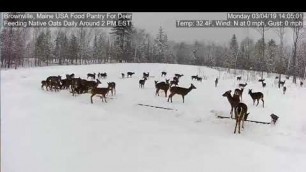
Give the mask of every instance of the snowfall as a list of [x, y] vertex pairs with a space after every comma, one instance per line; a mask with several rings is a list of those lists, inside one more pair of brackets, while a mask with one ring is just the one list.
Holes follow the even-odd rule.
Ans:
[[[267, 85], [264, 89], [258, 81], [260, 74], [246, 71], [235, 75], [226, 71], [191, 65], [131, 63], [127, 64], [114, 64], [55, 66], [1, 70], [1, 172], [159, 172], [226, 172], [231, 171], [240, 172], [304, 172], [306, 168], [306, 87], [301, 87], [292, 83], [292, 78], [286, 81], [287, 91], [285, 95], [275, 84], [275, 74], [265, 75]], [[56, 92], [48, 91], [41, 89], [41, 81], [50, 76], [62, 75], [64, 79], [66, 74], [74, 73], [76, 77], [87, 78], [87, 73], [107, 72], [108, 78], [99, 80], [103, 83], [98, 87], [105, 87], [110, 80], [116, 82], [116, 95], [107, 95], [107, 103], [101, 101], [100, 97], [95, 96], [91, 105], [89, 93], [73, 96], [67, 89]], [[224, 92], [238, 88], [238, 84], [248, 81], [241, 101], [248, 105], [249, 119], [264, 122], [271, 122], [270, 114], [275, 113], [279, 118], [276, 125], [255, 123], [246, 121], [241, 134], [234, 134], [235, 121], [231, 119], [219, 119], [216, 115], [230, 116], [230, 105], [226, 97], [221, 96]], [[156, 96], [154, 80], [163, 81], [167, 78], [172, 78], [175, 73], [182, 73], [179, 86], [188, 88], [192, 82], [197, 87], [186, 95], [184, 104], [180, 95], [173, 96], [173, 103], [168, 102], [163, 92]], [[265, 107], [260, 103], [256, 107], [248, 93], [249, 89], [264, 93]], [[142, 78], [142, 72], [150, 72], [150, 77], [146, 82], [144, 88], [139, 88], [138, 80]], [[202, 82], [191, 80], [191, 76], [196, 74], [207, 77]], [[131, 78], [121, 78], [121, 73], [136, 72]], [[170, 110], [138, 105], [139, 104], [172, 108]], [[220, 77], [218, 86], [216, 88], [214, 82], [216, 77]], [[243, 76], [241, 82], [234, 79], [239, 75]], [[162, 70], [167, 72], [167, 77], [161, 77]]]

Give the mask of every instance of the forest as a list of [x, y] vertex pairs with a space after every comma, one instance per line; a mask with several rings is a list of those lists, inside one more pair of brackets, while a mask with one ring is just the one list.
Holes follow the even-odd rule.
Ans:
[[[269, 28], [265, 27], [251, 28], [257, 30], [261, 37], [260, 39], [256, 40], [246, 37], [239, 43], [234, 33], [228, 43], [220, 45], [213, 42], [197, 41], [193, 43], [177, 42], [168, 39], [166, 30], [162, 26], [156, 31], [157, 35], [152, 35], [148, 33], [143, 29], [131, 26], [119, 26], [108, 29], [103, 28], [85, 27], [71, 28], [73, 27], [54, 27], [50, 28], [38, 27], [26, 28], [28, 27], [5, 27], [1, 29], [0, 39], [1, 53], [1, 68], [12, 68], [41, 66], [58, 65], [76, 65], [106, 63], [161, 63], [184, 64], [240, 69], [261, 71], [271, 73], [271, 72], [301, 77], [305, 77], [306, 63], [306, 51], [305, 28], [298, 27], [284, 28]], [[289, 29], [292, 33], [293, 44], [290, 45], [284, 42], [284, 36]], [[273, 31], [277, 37], [270, 39], [265, 38], [266, 31]], [[120, 19], [125, 21], [119, 22], [126, 22], [131, 19]]]

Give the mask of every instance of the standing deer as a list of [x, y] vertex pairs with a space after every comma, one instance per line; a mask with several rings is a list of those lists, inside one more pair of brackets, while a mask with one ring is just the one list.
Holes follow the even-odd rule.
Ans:
[[183, 104], [184, 102], [184, 98], [192, 89], [196, 89], [196, 88], [192, 83], [189, 88], [178, 87], [174, 86], [170, 88], [170, 95], [168, 97], [168, 101], [167, 99], [168, 103], [170, 98], [171, 100], [171, 104], [172, 102], [172, 97], [176, 94], [177, 94], [181, 95], [183, 99]]
[[302, 87], [303, 86], [303, 82], [301, 80], [300, 82], [300, 86]]
[[240, 79], [241, 81], [241, 76], [237, 77], [238, 82]]
[[235, 118], [236, 122], [235, 127], [234, 134], [236, 133], [236, 129], [238, 125], [238, 132], [240, 135], [240, 131], [241, 121], [242, 123], [242, 128], [244, 128], [244, 122], [246, 118], [247, 115], [248, 117], [249, 113], [247, 113], [247, 111], [248, 109], [246, 104], [242, 103], [238, 103], [236, 107], [235, 108]]
[[96, 73], [90, 74], [92, 73], [88, 73], [87, 75], [87, 79], [90, 77], [94, 79], [96, 78]]
[[166, 82], [161, 82], [155, 81], [156, 93], [157, 94], [154, 94], [159, 96], [159, 90], [164, 90], [165, 94], [165, 97], [167, 97], [167, 92], [170, 87], [169, 80], [166, 80]]
[[143, 79], [139, 80], [139, 87], [142, 88], [143, 88], [145, 83], [147, 79], [145, 76]]
[[132, 75], [136, 74], [133, 72], [127, 72], [127, 77], [132, 77]]
[[161, 74], [162, 77], [167, 75], [167, 72], [163, 71]]
[[257, 107], [259, 103], [259, 99], [261, 99], [263, 103], [263, 108], [264, 106], [264, 97], [263, 93], [259, 92], [256, 92], [252, 93], [252, 89], [249, 89], [249, 93], [251, 97], [253, 100], [253, 106], [255, 104], [255, 100], [257, 100], [257, 105], [256, 105]]
[[283, 94], [285, 94], [286, 90], [286, 86], [284, 86], [283, 89]]
[[231, 92], [231, 90], [228, 90], [230, 91], [226, 91], [222, 96], [224, 97], [228, 97], [227, 98], [231, 106], [231, 112], [230, 110], [231, 117], [232, 119], [233, 109], [238, 105], [236, 104], [240, 103], [239, 95], [235, 95], [235, 93], [232, 97]]
[[217, 87], [218, 82], [218, 78], [216, 78], [215, 81], [215, 87]]
[[240, 98], [240, 100], [242, 100], [242, 96], [243, 94], [244, 88], [240, 88], [242, 89], [235, 89], [234, 94], [239, 96]]
[[248, 84], [246, 83], [244, 84], [239, 84], [239, 87], [243, 87], [243, 88]]
[[117, 94], [116, 93], [116, 83], [114, 82], [107, 82], [108, 84], [108, 86], [111, 92], [112, 96], [115, 95], [113, 93]]

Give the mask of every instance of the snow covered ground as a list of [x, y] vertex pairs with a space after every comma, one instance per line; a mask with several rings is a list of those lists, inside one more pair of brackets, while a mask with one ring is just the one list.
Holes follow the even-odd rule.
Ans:
[[[250, 114], [248, 119], [270, 122], [270, 114], [274, 113], [280, 117], [276, 126], [246, 122], [241, 134], [233, 134], [235, 120], [216, 118], [216, 114], [229, 116], [230, 106], [226, 98], [221, 95], [228, 90], [234, 90], [239, 82], [235, 81], [233, 75], [224, 72], [220, 73], [219, 85], [215, 89], [214, 82], [215, 78], [219, 76], [219, 72], [213, 69], [195, 66], [162, 64], [103, 64], [99, 65], [40, 67], [1, 71], [1, 172], [99, 172], [103, 171], [112, 172], [185, 172], [222, 171], [301, 172], [306, 170], [306, 114], [305, 110], [306, 100], [306, 88], [291, 84], [291, 80], [286, 82], [287, 92], [284, 96], [281, 90], [274, 86], [274, 75], [267, 79], [267, 87], [263, 89], [257, 80], [249, 81], [243, 95], [243, 102], [248, 105]], [[117, 85], [117, 95], [108, 97], [108, 103], [101, 102], [100, 97], [94, 97], [94, 104], [90, 104], [90, 94], [78, 95], [74, 97], [66, 90], [55, 92], [41, 90], [40, 81], [51, 75], [63, 75], [74, 72], [77, 77], [86, 78], [86, 73], [108, 72], [108, 79], [101, 79], [103, 87], [107, 82], [114, 81]], [[163, 70], [168, 72], [168, 79], [176, 73], [184, 73], [179, 86], [189, 87], [191, 82], [198, 88], [191, 91], [185, 98], [185, 104], [177, 94], [173, 98], [173, 103], [169, 103], [162, 92], [159, 97], [155, 95], [154, 80], [165, 80], [160, 75]], [[264, 93], [265, 107], [260, 103], [257, 107], [253, 106], [251, 97], [247, 93], [248, 89], [253, 89], [253, 92], [260, 91]], [[150, 72], [151, 77], [147, 81], [143, 90], [138, 87], [138, 81], [142, 76], [142, 72]], [[207, 80], [200, 82], [191, 80], [191, 76], [198, 73], [207, 75]], [[166, 110], [136, 105], [139, 103], [167, 107], [177, 110]], [[129, 71], [136, 72], [132, 78], [121, 79], [121, 74]], [[243, 75], [242, 82], [246, 79]]]

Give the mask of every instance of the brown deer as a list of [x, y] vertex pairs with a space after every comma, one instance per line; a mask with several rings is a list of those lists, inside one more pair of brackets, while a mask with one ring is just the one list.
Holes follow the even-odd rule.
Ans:
[[143, 78], [148, 78], [149, 76], [149, 72], [145, 73], [144, 71], [143, 74]]
[[161, 75], [162, 77], [167, 75], [167, 72], [163, 72], [165, 71], [161, 72]]
[[192, 81], [193, 80], [196, 79], [197, 81], [198, 75], [195, 75], [191, 76]]
[[113, 97], [114, 94], [113, 93], [117, 94], [116, 93], [116, 83], [114, 82], [108, 82], [108, 87], [109, 87]]
[[125, 76], [125, 74], [123, 73], [121, 73], [122, 78], [126, 77]]
[[179, 78], [185, 75], [181, 74], [175, 74], [175, 77]]
[[240, 88], [242, 89], [235, 89], [234, 94], [239, 96], [240, 98], [240, 100], [242, 100], [242, 96], [243, 94], [244, 88]]
[[300, 86], [302, 87], [303, 86], [303, 82], [301, 80], [300, 82]]
[[279, 81], [279, 84], [282, 86], [284, 86], [286, 80], [282, 81]]
[[215, 81], [215, 87], [217, 87], [218, 82], [218, 78], [216, 78]]
[[41, 88], [42, 90], [44, 86], [48, 92], [48, 87], [47, 89], [48, 85], [48, 82], [45, 80], [41, 81], [42, 86], [41, 84]]
[[147, 79], [145, 76], [143, 79], [139, 80], [139, 88], [143, 88], [145, 83]]
[[266, 87], [266, 83], [262, 82], [262, 86], [263, 88]]
[[90, 74], [92, 73], [88, 73], [87, 75], [87, 79], [90, 77], [94, 79], [96, 78], [96, 73]]
[[238, 132], [240, 135], [241, 121], [242, 123], [242, 128], [244, 128], [244, 121], [246, 120], [246, 116], [250, 115], [249, 114], [248, 112], [247, 114], [248, 109], [247, 105], [243, 103], [238, 103], [236, 107], [235, 108], [235, 119], [236, 121], [234, 133], [235, 135], [237, 127], [238, 125]]
[[132, 77], [132, 75], [136, 74], [133, 72], [127, 72], [127, 77]]
[[236, 78], [238, 79], [236, 80], [241, 80], [241, 76], [240, 76]]
[[265, 79], [260, 79], [257, 81], [261, 82], [265, 81]]
[[238, 105], [236, 104], [240, 103], [239, 95], [235, 95], [235, 93], [232, 97], [231, 92], [231, 90], [228, 90], [230, 91], [226, 91], [222, 96], [224, 97], [228, 97], [227, 98], [231, 106], [231, 112], [230, 110], [231, 117], [232, 119], [233, 109]]
[[170, 88], [170, 95], [168, 97], [168, 103], [170, 98], [171, 100], [171, 104], [172, 102], [172, 97], [176, 94], [177, 94], [181, 95], [183, 99], [183, 104], [184, 102], [184, 98], [192, 89], [196, 89], [196, 88], [192, 83], [189, 88], [177, 87], [175, 86]]
[[263, 108], [264, 106], [264, 97], [263, 93], [259, 92], [256, 92], [252, 93], [252, 89], [249, 89], [249, 93], [251, 97], [253, 100], [253, 106], [255, 104], [255, 100], [257, 100], [257, 105], [255, 106], [258, 106], [259, 102], [260, 98], [261, 99], [263, 103]]
[[243, 88], [248, 84], [246, 83], [244, 84], [239, 84], [239, 87], [243, 87]]
[[159, 90], [164, 90], [165, 94], [165, 97], [167, 97], [167, 91], [168, 91], [170, 87], [169, 80], [166, 80], [166, 82], [161, 82], [155, 81], [156, 93], [157, 94], [154, 94], [159, 96]]
[[107, 88], [98, 88], [96, 87], [91, 90], [91, 95], [92, 93], [91, 98], [91, 102], [93, 105], [93, 99], [92, 101], [93, 96], [98, 95], [96, 94], [101, 94], [101, 96], [100, 96], [102, 100], [103, 103], [103, 97], [105, 101], [105, 103], [107, 103], [106, 98], [105, 94], [106, 95], [109, 91], [110, 89], [109, 85]]
[[283, 89], [283, 94], [285, 94], [286, 90], [286, 86], [284, 86]]

